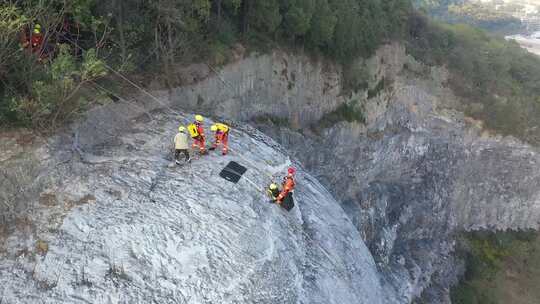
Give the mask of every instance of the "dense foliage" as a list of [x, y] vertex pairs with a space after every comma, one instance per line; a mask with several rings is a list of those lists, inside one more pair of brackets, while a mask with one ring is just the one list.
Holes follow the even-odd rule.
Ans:
[[[0, 3], [0, 14], [5, 21], [0, 24], [0, 121], [14, 121], [36, 123], [70, 115], [56, 115], [70, 105], [68, 113], [76, 113], [76, 108], [82, 108], [80, 89], [82, 84], [94, 81], [104, 74], [102, 63], [124, 71], [141, 72], [145, 71], [164, 72], [164, 80], [171, 86], [180, 84], [174, 72], [177, 65], [188, 62], [204, 60], [217, 64], [226, 63], [231, 46], [240, 40], [249, 46], [272, 46], [277, 42], [303, 48], [311, 52], [322, 53], [344, 63], [354, 57], [369, 55], [385, 40], [403, 37], [408, 16], [411, 10], [409, 0], [219, 0], [78, 0], [74, 1], [52, 0], [21, 0], [12, 4]], [[51, 49], [45, 59], [20, 47], [19, 38], [24, 29], [40, 23], [45, 33], [46, 49]], [[64, 39], [65, 32], [59, 29], [67, 21], [71, 27], [70, 39]], [[72, 71], [64, 71], [61, 79], [54, 75], [58, 65]], [[89, 66], [98, 67], [98, 71], [89, 73], [81, 70]], [[63, 43], [71, 51], [60, 51], [57, 42]], [[90, 51], [90, 56], [82, 56], [79, 47]], [[93, 60], [95, 64], [88, 64], [88, 60]], [[82, 74], [92, 76], [83, 79]]]
[[[17, 122], [44, 129], [53, 128], [70, 118], [84, 108], [85, 99], [79, 90], [86, 84], [107, 74], [106, 64], [99, 58], [98, 48], [90, 48], [83, 55], [76, 46], [65, 42], [55, 35], [62, 27], [64, 18], [63, 9], [79, 13], [74, 16], [79, 19], [81, 24], [86, 25], [96, 40], [104, 36], [100, 20], [87, 15], [86, 2], [81, 0], [62, 5], [54, 2], [46, 3], [42, 1], [19, 1], [14, 4], [0, 4], [0, 125], [9, 122]], [[29, 47], [31, 39], [26, 37], [37, 37], [33, 30], [38, 23], [41, 28], [41, 35], [48, 43], [41, 43], [39, 47]]]
[[507, 135], [513, 135], [533, 143], [540, 143], [540, 58], [519, 47], [517, 43], [490, 35], [478, 29], [465, 25], [454, 25], [442, 24], [431, 21], [421, 14], [411, 15], [409, 50], [415, 57], [430, 65], [446, 65], [451, 72], [449, 83], [455, 93], [465, 101], [466, 106], [464, 110], [472, 116], [486, 122], [487, 127]]

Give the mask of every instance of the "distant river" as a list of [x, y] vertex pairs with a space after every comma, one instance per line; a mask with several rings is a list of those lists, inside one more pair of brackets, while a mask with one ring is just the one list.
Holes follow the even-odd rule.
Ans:
[[509, 39], [513, 39], [517, 41], [521, 46], [527, 49], [531, 52], [536, 54], [540, 56], [540, 31], [539, 31], [529, 35], [523, 35], [521, 34], [508, 36], [505, 38]]

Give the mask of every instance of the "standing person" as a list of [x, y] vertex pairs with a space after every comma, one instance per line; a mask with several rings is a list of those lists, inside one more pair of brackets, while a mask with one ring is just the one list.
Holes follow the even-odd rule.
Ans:
[[32, 35], [31, 36], [31, 41], [30, 39], [32, 51], [36, 53], [41, 53], [42, 49], [42, 46], [44, 39], [43, 35], [41, 31], [41, 25], [39, 24], [35, 24]]
[[204, 119], [202, 115], [196, 115], [195, 118], [195, 122], [189, 125], [188, 129], [193, 140], [192, 146], [195, 150], [198, 146], [200, 154], [202, 155], [206, 154], [205, 139], [203, 123]]
[[288, 173], [286, 177], [284, 177], [282, 186], [283, 186], [282, 190], [278, 196], [276, 200], [278, 204], [282, 204], [285, 198], [293, 192], [295, 185], [295, 183], [294, 176], [296, 172], [295, 168], [292, 167], [288, 169]]
[[215, 137], [214, 142], [210, 150], [214, 150], [221, 144], [223, 145], [222, 150], [222, 155], [226, 155], [228, 152], [228, 139], [230, 128], [226, 125], [222, 123], [217, 123], [211, 126], [211, 131], [215, 132]]
[[184, 162], [188, 162], [190, 161], [190, 157], [188, 149], [189, 149], [188, 141], [188, 137], [186, 133], [186, 128], [180, 125], [179, 129], [179, 133], [177, 133], [174, 139], [175, 149], [175, 161], [177, 165], [182, 164], [179, 160], [179, 158], [180, 154], [184, 154], [185, 158]]

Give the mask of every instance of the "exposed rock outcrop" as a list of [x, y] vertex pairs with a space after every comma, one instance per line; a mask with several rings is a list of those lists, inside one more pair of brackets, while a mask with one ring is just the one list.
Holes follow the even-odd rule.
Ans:
[[[42, 157], [40, 164], [31, 170], [21, 167], [19, 175], [48, 176], [38, 188], [20, 181], [19, 186], [40, 190], [11, 200], [31, 208], [26, 217], [27, 222], [12, 230], [0, 248], [0, 303], [11, 303], [161, 303], [383, 303], [380, 279], [375, 263], [356, 228], [330, 193], [310, 175], [300, 170], [295, 195], [297, 207], [288, 213], [275, 204], [270, 204], [261, 187], [269, 182], [269, 175], [282, 175], [291, 161], [272, 140], [250, 128], [235, 129], [232, 135], [232, 154], [226, 157], [216, 154], [197, 159], [183, 167], [170, 166], [170, 145], [179, 121], [185, 121], [184, 117], [160, 111], [149, 112], [151, 119], [142, 112], [123, 113], [123, 119], [110, 120], [118, 104], [92, 110], [85, 121], [74, 126], [71, 131], [22, 149], [15, 149], [1, 164], [3, 168], [38, 154]], [[219, 177], [218, 173], [232, 159], [248, 167], [248, 171], [238, 184], [232, 184]], [[107, 135], [86, 136], [91, 128], [98, 132], [101, 122], [106, 122], [109, 131], [115, 130], [114, 141], [106, 141]], [[2, 193], [17, 193], [17, 189], [1, 184]]]

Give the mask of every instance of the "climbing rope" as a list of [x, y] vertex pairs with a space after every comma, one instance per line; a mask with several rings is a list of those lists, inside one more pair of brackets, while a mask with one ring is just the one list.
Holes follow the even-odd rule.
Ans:
[[[184, 124], [189, 124], [190, 122], [185, 116], [184, 114], [173, 109], [168, 105], [142, 87], [137, 84], [109, 65], [103, 61], [104, 66], [110, 71], [146, 95], [166, 109], [171, 113], [180, 118], [179, 120], [183, 121]], [[99, 88], [100, 88], [107, 93], [131, 105], [129, 101], [114, 93], [106, 89], [95, 82], [92, 82]], [[228, 88], [234, 93], [232, 85], [222, 78], [218, 71], [215, 70], [212, 66], [208, 65], [211, 69], [225, 85]], [[70, 42], [83, 53], [88, 51], [82, 48], [79, 44], [68, 37], [65, 38]], [[258, 167], [244, 157], [233, 149], [228, 149], [232, 152], [236, 154], [236, 156], [249, 163], [254, 167]], [[264, 175], [265, 174], [272, 182], [275, 177], [267, 172], [263, 171]], [[153, 118], [150, 113], [143, 108], [147, 115], [153, 120]]]
[[[115, 69], [109, 65], [104, 61], [102, 61], [105, 68], [125, 81], [149, 97], [168, 110], [172, 113], [176, 115], [182, 116], [182, 113], [178, 112], [173, 109], [168, 105], [163, 102], [158, 98], [131, 80]], [[64, 36], [64, 38], [83, 53], [88, 51], [79, 45], [79, 44], [68, 37]], [[118, 95], [114, 94], [114, 96], [119, 97]], [[125, 101], [126, 99], [121, 98]]]

